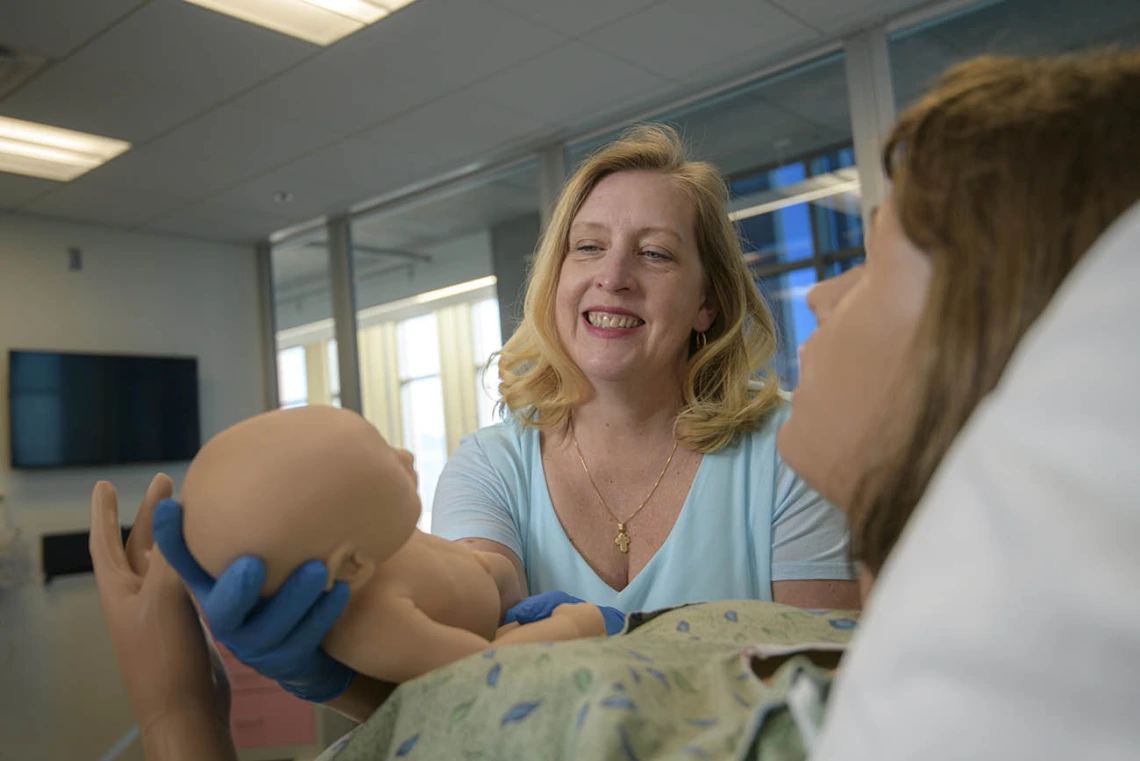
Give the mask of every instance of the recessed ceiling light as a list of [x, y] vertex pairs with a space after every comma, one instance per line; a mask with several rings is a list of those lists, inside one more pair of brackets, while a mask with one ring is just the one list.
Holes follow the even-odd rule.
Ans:
[[7, 117], [0, 117], [0, 171], [59, 181], [69, 181], [114, 158], [130, 148], [131, 144], [123, 141]]
[[414, 0], [184, 0], [193, 4], [323, 46], [328, 45], [380, 19], [401, 7], [410, 4]]

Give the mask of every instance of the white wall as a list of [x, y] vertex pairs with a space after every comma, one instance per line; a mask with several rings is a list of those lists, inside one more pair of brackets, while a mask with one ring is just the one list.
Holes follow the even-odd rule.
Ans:
[[[403, 299], [426, 292], [489, 276], [493, 273], [490, 230], [484, 230], [416, 251], [433, 257], [432, 263], [417, 264], [412, 268], [395, 270], [372, 277], [367, 276], [366, 256], [356, 256], [356, 305], [358, 310]], [[318, 284], [308, 283], [299, 286], [305, 296], [297, 297], [296, 288], [276, 293], [276, 328], [280, 331], [331, 318], [331, 298], [327, 276], [322, 275]], [[393, 264], [389, 259], [381, 263], [386, 266]]]
[[[7, 404], [9, 348], [194, 355], [199, 358], [202, 434], [204, 438], [264, 408], [255, 258], [251, 249], [0, 214], [0, 481], [12, 516], [31, 546], [37, 571], [40, 533], [88, 529], [90, 492], [95, 481], [105, 477], [119, 489], [122, 523], [130, 524], [155, 468], [146, 466], [13, 473], [9, 466]], [[97, 759], [133, 725], [98, 602], [91, 574], [0, 591], [0, 759]], [[66, 250], [73, 245], [83, 249], [83, 271], [68, 271]], [[142, 759], [137, 744], [119, 759]], [[184, 466], [165, 469], [179, 484]]]

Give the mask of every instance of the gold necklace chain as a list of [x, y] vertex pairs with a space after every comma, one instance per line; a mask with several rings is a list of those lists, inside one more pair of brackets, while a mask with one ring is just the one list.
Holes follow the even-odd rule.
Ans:
[[676, 438], [670, 454], [661, 472], [649, 493], [641, 503], [625, 521], [620, 520], [607, 504], [597, 487], [587, 466], [577, 439], [573, 424], [571, 424], [571, 432], [579, 460], [588, 479], [600, 503], [617, 523], [618, 529], [614, 542], [623, 554], [627, 554], [631, 540], [625, 526], [645, 507], [656, 491], [671, 463], [677, 449], [678, 443]]

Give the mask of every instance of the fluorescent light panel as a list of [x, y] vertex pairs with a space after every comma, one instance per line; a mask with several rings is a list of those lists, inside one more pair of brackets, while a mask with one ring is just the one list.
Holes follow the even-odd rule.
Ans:
[[123, 141], [7, 117], [0, 117], [0, 171], [59, 181], [70, 181], [114, 158], [130, 148], [130, 143]]
[[323, 46], [328, 45], [384, 17], [414, 0], [184, 0], [196, 5]]
[[737, 221], [770, 213], [789, 207], [847, 193], [858, 194], [861, 188], [857, 173], [839, 170], [830, 174], [816, 177], [785, 190], [792, 191], [791, 195], [729, 212], [730, 221]]

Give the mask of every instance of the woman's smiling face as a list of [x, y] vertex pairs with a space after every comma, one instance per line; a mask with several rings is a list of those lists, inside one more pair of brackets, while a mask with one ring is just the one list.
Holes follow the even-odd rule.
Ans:
[[567, 251], [561, 267], [555, 303], [557, 332], [566, 350], [591, 383], [638, 381], [656, 384], [669, 377], [680, 381], [687, 361], [692, 332], [708, 330], [716, 313], [710, 303], [696, 238], [696, 211], [681, 185], [664, 173], [652, 171], [628, 171], [611, 174], [597, 183], [571, 223]]

